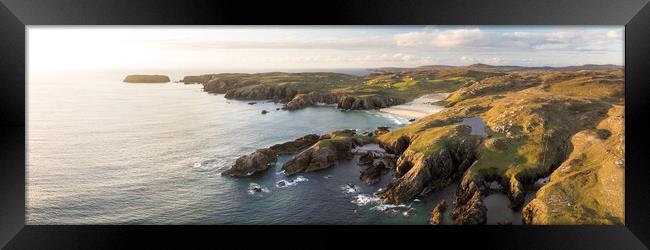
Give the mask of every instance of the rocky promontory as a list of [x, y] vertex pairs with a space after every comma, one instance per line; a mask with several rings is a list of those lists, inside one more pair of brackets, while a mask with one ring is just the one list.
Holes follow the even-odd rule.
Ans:
[[336, 164], [340, 160], [351, 160], [353, 156], [352, 151], [353, 148], [367, 144], [371, 142], [373, 138], [368, 136], [359, 135], [353, 130], [338, 131], [322, 136], [320, 140], [309, 148], [305, 150], [283, 165], [282, 169], [286, 175], [291, 175], [302, 172], [310, 172], [328, 168]]
[[250, 154], [239, 157], [231, 168], [221, 173], [221, 175], [228, 176], [248, 176], [258, 172], [267, 170], [273, 163], [275, 163], [279, 154], [294, 154], [316, 143], [320, 138], [320, 136], [313, 134], [309, 134], [296, 139], [296, 140], [274, 145], [268, 148], [259, 149]]
[[[219, 94], [225, 94], [225, 98], [243, 100], [271, 100], [285, 104], [284, 110], [295, 110], [310, 106], [321, 104], [336, 104], [339, 109], [352, 110], [365, 110], [386, 108], [395, 105], [402, 104], [428, 93], [454, 90], [462, 86], [462, 82], [455, 78], [448, 77], [439, 80], [442, 84], [426, 84], [427, 76], [422, 75], [415, 79], [411, 76], [386, 80], [379, 80], [374, 76], [362, 77], [337, 73], [314, 72], [308, 73], [293, 73], [272, 72], [268, 73], [247, 74], [239, 73], [210, 74], [194, 76], [187, 76], [181, 81], [187, 83], [201, 83], [205, 92]], [[422, 81], [422, 84], [412, 84], [412, 81]]]
[[170, 78], [168, 76], [162, 75], [129, 75], [124, 78], [123, 82], [130, 83], [165, 83], [170, 82]]
[[339, 160], [349, 160], [353, 158], [352, 149], [356, 147], [367, 144], [373, 141], [375, 137], [363, 135], [357, 135], [354, 130], [342, 130], [319, 136], [314, 134], [306, 135], [295, 140], [279, 144], [274, 145], [268, 148], [259, 149], [250, 154], [239, 157], [231, 168], [223, 172], [222, 175], [229, 176], [248, 176], [258, 172], [267, 170], [277, 160], [277, 156], [281, 154], [288, 155], [297, 154], [289, 161], [282, 166], [285, 175], [291, 175], [302, 172], [310, 172], [325, 169], [334, 165]]

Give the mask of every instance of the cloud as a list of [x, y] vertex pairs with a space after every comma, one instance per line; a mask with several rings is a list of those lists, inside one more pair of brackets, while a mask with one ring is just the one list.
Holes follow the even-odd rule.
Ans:
[[398, 34], [393, 37], [394, 44], [399, 47], [418, 47], [422, 49], [444, 49], [461, 48], [484, 49], [519, 50], [556, 50], [565, 51], [569, 50], [578, 51], [586, 51], [605, 50], [610, 49], [610, 46], [622, 44], [622, 30], [598, 31], [570, 30], [565, 30], [550, 32], [506, 32], [484, 31], [478, 28], [451, 29], [447, 30], [437, 29], [428, 29], [423, 31]]
[[157, 42], [156, 45], [171, 49], [199, 50], [214, 49], [310, 49], [333, 50], [363, 50], [384, 48], [393, 46], [390, 39], [386, 37], [365, 37], [343, 38], [310, 38], [306, 37], [300, 38], [288, 38], [280, 39], [276, 37], [275, 38], [250, 40], [246, 39], [230, 40], [217, 39], [203, 40], [181, 39], [174, 39], [163, 42]]
[[479, 42], [485, 35], [485, 33], [476, 28], [474, 29], [457, 29], [441, 31], [436, 29], [419, 32], [410, 32], [408, 33], [395, 35], [394, 40], [396, 45], [399, 46], [427, 45], [435, 47], [446, 48], [463, 46], [467, 46]]

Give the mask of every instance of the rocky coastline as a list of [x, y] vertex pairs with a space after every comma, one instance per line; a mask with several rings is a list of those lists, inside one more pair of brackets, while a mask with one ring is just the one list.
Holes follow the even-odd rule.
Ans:
[[[391, 172], [392, 181], [377, 194], [383, 203], [398, 205], [418, 199], [423, 199], [453, 183], [459, 183], [452, 204], [440, 203], [431, 208], [430, 224], [495, 224], [487, 220], [489, 212], [483, 200], [489, 193], [500, 192], [508, 196], [510, 209], [522, 211], [522, 221], [527, 224], [559, 224], [568, 222], [594, 224], [619, 224], [623, 221], [622, 202], [622, 177], [624, 172], [623, 147], [622, 78], [621, 71], [549, 72], [513, 72], [486, 78], [457, 89], [443, 101], [448, 106], [444, 110], [422, 118], [406, 126], [389, 131], [384, 127], [370, 133], [358, 134], [353, 130], [337, 131], [323, 135], [311, 135], [256, 151], [252, 154], [240, 157], [223, 175], [244, 176], [267, 169], [280, 154], [295, 155], [281, 167], [285, 175], [317, 171], [335, 166], [338, 160], [350, 160], [354, 154], [360, 155], [358, 164], [363, 167], [359, 174], [360, 180], [372, 186]], [[278, 88], [249, 82], [240, 88], [225, 90], [223, 86], [240, 86], [219, 83], [218, 91], [225, 91], [227, 98], [270, 99], [284, 102], [286, 110], [294, 110], [320, 103], [335, 104], [342, 109], [374, 109], [398, 104], [401, 100], [376, 97], [354, 97], [339, 93], [305, 92], [289, 88]], [[597, 172], [620, 177], [612, 186], [617, 192], [611, 192], [597, 180]], [[594, 196], [599, 205], [586, 204], [580, 196], [557, 195], [566, 193], [568, 189]], [[470, 116], [484, 122], [481, 133], [475, 133], [473, 125], [461, 122]], [[539, 190], [531, 188], [537, 179], [550, 177], [550, 181]], [[358, 148], [369, 144], [378, 144], [381, 150], [366, 150], [359, 153]], [[607, 156], [606, 164], [584, 164], [591, 159], [598, 159]], [[537, 197], [526, 205], [525, 200], [526, 193], [537, 191]], [[563, 207], [556, 200], [559, 196], [573, 206]], [[578, 182], [593, 181], [595, 186], [581, 186]], [[599, 140], [603, 142], [600, 147], [585, 142]], [[609, 89], [601, 92], [590, 91], [596, 87]], [[616, 151], [606, 150], [604, 144], [621, 150]], [[446, 221], [445, 213], [450, 213], [451, 221]], [[580, 179], [574, 175], [592, 176]]]
[[[187, 84], [201, 84], [205, 92], [224, 95], [226, 99], [247, 100], [252, 104], [257, 100], [269, 100], [283, 104], [282, 109], [290, 111], [318, 105], [334, 105], [341, 110], [377, 110], [413, 116], [410, 124], [391, 130], [382, 126], [375, 131], [359, 134], [354, 130], [342, 130], [320, 135], [309, 134], [288, 142], [276, 144], [239, 157], [229, 169], [222, 172], [222, 176], [239, 177], [250, 176], [274, 167], [280, 154], [293, 157], [281, 166], [282, 172], [288, 176], [327, 169], [358, 156], [359, 181], [374, 186], [385, 176], [390, 176], [390, 182], [375, 194], [382, 203], [398, 206], [416, 199], [422, 199], [454, 183], [458, 183], [455, 197], [450, 203], [440, 202], [431, 208], [430, 224], [495, 224], [487, 220], [489, 212], [484, 202], [485, 197], [496, 192], [502, 193], [509, 198], [508, 208], [521, 213], [521, 221], [528, 224], [624, 224], [624, 77], [622, 69], [609, 67], [553, 69], [505, 68], [487, 65], [465, 67], [427, 67], [381, 70], [365, 77], [329, 72], [292, 73], [275, 72], [251, 74], [231, 73], [185, 76], [180, 82]], [[128, 75], [122, 82], [135, 83], [165, 83], [171, 80], [165, 75]], [[370, 144], [377, 146], [371, 150], [365, 148]], [[536, 197], [525, 199], [530, 192]]]

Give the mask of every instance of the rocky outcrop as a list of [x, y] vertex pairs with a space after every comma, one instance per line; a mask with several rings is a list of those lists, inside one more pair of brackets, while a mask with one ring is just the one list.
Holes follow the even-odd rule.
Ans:
[[359, 164], [368, 166], [361, 172], [360, 178], [363, 182], [369, 185], [376, 184], [384, 174], [395, 167], [395, 155], [382, 152], [374, 151], [368, 151], [359, 158]]
[[207, 75], [191, 76], [184, 76], [182, 80], [179, 81], [182, 82], [186, 84], [201, 84], [205, 83], [211, 79], [214, 75], [210, 74], [205, 74]]
[[247, 176], [260, 171], [264, 171], [270, 167], [276, 161], [279, 154], [294, 154], [316, 143], [320, 138], [320, 136], [313, 134], [309, 134], [292, 141], [274, 145], [268, 148], [259, 149], [250, 154], [239, 157], [231, 168], [221, 173], [223, 176]]
[[302, 172], [310, 172], [325, 169], [331, 167], [339, 160], [351, 160], [353, 156], [352, 152], [351, 152], [354, 147], [367, 143], [358, 136], [356, 136], [354, 130], [347, 130], [333, 133], [317, 142], [317, 143], [305, 150], [283, 165], [282, 169], [286, 175], [291, 175]]
[[481, 192], [475, 182], [470, 177], [466, 175], [459, 186], [456, 196], [455, 206], [453, 211], [452, 216], [456, 224], [467, 225], [476, 225], [485, 224], [487, 220], [487, 209], [483, 203]]
[[338, 109], [349, 110], [367, 110], [385, 108], [395, 105], [401, 104], [405, 101], [399, 99], [383, 96], [357, 97], [348, 96], [332, 93], [327, 93], [317, 92], [313, 92], [296, 94], [285, 106], [284, 109], [289, 110], [294, 110], [318, 104], [318, 103], [329, 104], [337, 104]]
[[309, 134], [296, 139], [289, 142], [274, 145], [269, 148], [280, 154], [294, 154], [312, 145], [318, 141], [322, 137], [315, 134]]
[[[388, 152], [392, 153], [396, 155], [400, 155], [407, 149], [411, 142], [410, 136], [406, 135], [401, 135], [397, 140], [391, 141], [387, 141], [381, 140], [379, 141], [379, 145]], [[380, 135], [384, 134], [388, 132], [387, 127], [378, 127], [376, 131], [375, 130], [376, 135]]]
[[[386, 188], [380, 195], [384, 202], [398, 204], [409, 200], [417, 195], [425, 195], [435, 190], [442, 188], [460, 177], [469, 166], [473, 163], [476, 158], [476, 149], [481, 142], [479, 138], [475, 137], [465, 137], [459, 134], [457, 139], [453, 136], [449, 139], [433, 152], [421, 152], [407, 148], [400, 156], [397, 161], [396, 168], [398, 178], [387, 186]], [[401, 143], [395, 143], [393, 150], [399, 152], [404, 145]]]
[[379, 164], [374, 164], [370, 165], [364, 169], [361, 173], [360, 177], [361, 181], [369, 185], [373, 185], [377, 183], [380, 179], [383, 174], [387, 172], [388, 169], [386, 167], [383, 163], [377, 163]]
[[338, 108], [348, 110], [365, 110], [385, 108], [391, 106], [405, 103], [405, 101], [403, 100], [387, 96], [383, 96], [375, 95], [377, 96], [361, 97], [345, 96], [341, 96], [338, 100]]
[[444, 223], [444, 214], [446, 210], [447, 206], [447, 204], [445, 200], [443, 200], [437, 204], [432, 211], [430, 220], [430, 224], [435, 225], [439, 225]]
[[296, 95], [298, 94], [298, 91], [290, 88], [284, 87], [279, 87], [268, 85], [256, 84], [258, 85], [251, 85], [234, 89], [227, 90], [225, 93], [225, 98], [231, 99], [254, 100], [264, 100], [271, 99], [277, 101], [281, 101], [285, 102], [292, 99]]
[[389, 127], [381, 126], [382, 127], [377, 127], [374, 132], [374, 134], [378, 136], [379, 135], [380, 135], [390, 132], [389, 129]]
[[123, 82], [130, 83], [165, 83], [170, 82], [170, 78], [168, 76], [162, 75], [127, 75], [123, 81]]
[[234, 165], [229, 169], [221, 173], [222, 175], [227, 176], [247, 176], [251, 175], [256, 172], [266, 170], [273, 163], [277, 160], [277, 154], [274, 150], [267, 148], [262, 149], [257, 149], [254, 153], [240, 157], [236, 161]]
[[295, 110], [310, 106], [312, 106], [320, 103], [325, 104], [334, 104], [338, 103], [338, 96], [334, 94], [328, 93], [322, 93], [313, 91], [315, 92], [297, 94], [287, 103], [285, 105], [282, 109], [289, 110]]

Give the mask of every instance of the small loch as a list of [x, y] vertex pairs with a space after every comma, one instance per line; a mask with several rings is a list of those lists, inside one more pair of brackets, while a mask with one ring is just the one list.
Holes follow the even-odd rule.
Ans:
[[458, 124], [463, 125], [467, 125], [471, 127], [471, 130], [470, 134], [473, 135], [480, 135], [487, 136], [487, 134], [485, 130], [486, 125], [484, 121], [479, 117], [467, 117], [469, 118], [465, 118]]

